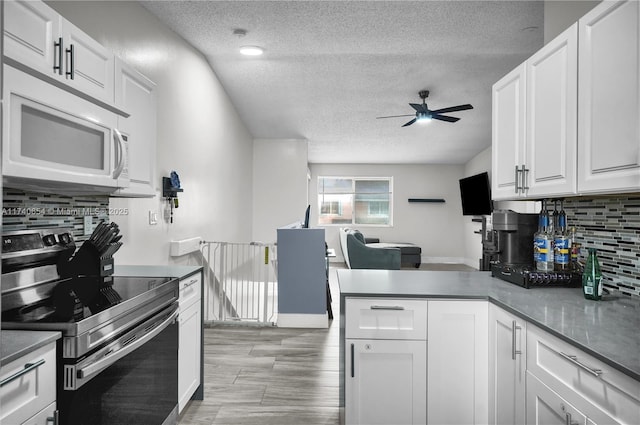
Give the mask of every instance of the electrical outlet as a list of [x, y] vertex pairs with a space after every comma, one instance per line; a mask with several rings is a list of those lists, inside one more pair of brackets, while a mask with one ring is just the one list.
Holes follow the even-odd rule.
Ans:
[[84, 235], [86, 236], [91, 235], [94, 229], [93, 224], [93, 217], [91, 216], [84, 216], [83, 219]]
[[157, 212], [150, 210], [148, 211], [149, 215], [149, 225], [157, 225], [158, 223], [158, 216]]

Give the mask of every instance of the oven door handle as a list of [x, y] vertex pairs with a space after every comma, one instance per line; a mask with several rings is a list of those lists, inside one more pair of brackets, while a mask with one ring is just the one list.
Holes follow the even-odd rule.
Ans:
[[97, 374], [125, 356], [139, 348], [159, 334], [175, 320], [178, 314], [177, 308], [170, 316], [152, 330], [140, 338], [136, 339], [135, 341], [91, 364], [82, 368], [77, 371], [77, 377], [80, 379], [87, 379], [93, 375]]

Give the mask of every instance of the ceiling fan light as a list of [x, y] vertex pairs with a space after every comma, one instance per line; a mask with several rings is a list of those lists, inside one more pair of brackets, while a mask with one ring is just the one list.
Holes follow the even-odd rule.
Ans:
[[424, 112], [419, 112], [421, 113], [417, 113], [416, 121], [420, 123], [428, 123], [432, 121], [432, 115]]
[[240, 52], [242, 55], [249, 56], [258, 56], [263, 54], [264, 53], [264, 49], [258, 46], [241, 46], [240, 48]]

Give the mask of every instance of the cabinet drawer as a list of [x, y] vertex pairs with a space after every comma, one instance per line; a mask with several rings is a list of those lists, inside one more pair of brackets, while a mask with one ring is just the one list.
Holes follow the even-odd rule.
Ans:
[[0, 388], [0, 403], [2, 407], [0, 415], [0, 423], [7, 424], [21, 424], [55, 401], [56, 397], [56, 356], [55, 343], [51, 343], [2, 367], [0, 374], [0, 380], [4, 384]]
[[[585, 400], [585, 407], [577, 406], [587, 413], [587, 416], [592, 417], [600, 411], [613, 418], [616, 422], [632, 424], [640, 423], [640, 382], [619, 371], [568, 343], [534, 326], [527, 326], [527, 370], [535, 375], [553, 390], [568, 399], [571, 394], [576, 394]], [[587, 411], [591, 409], [596, 409], [593, 413]]]
[[345, 302], [346, 318], [345, 338], [394, 339], [427, 340], [427, 301], [412, 299], [354, 298], [347, 298]]
[[201, 296], [201, 274], [199, 273], [181, 280], [179, 286], [180, 284], [180, 292], [179, 299], [180, 309], [183, 310], [188, 307], [195, 302], [200, 300]]
[[38, 413], [30, 418], [26, 421], [21, 424], [23, 425], [56, 425], [58, 422], [53, 419], [57, 415], [56, 410], [56, 402], [53, 402], [48, 406]]

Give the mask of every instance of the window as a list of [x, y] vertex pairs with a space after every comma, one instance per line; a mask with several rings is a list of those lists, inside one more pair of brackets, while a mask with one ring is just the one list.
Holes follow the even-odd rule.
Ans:
[[318, 202], [320, 214], [319, 225], [367, 225], [390, 226], [392, 222], [392, 178], [388, 177], [378, 178], [344, 177], [318, 177]]

